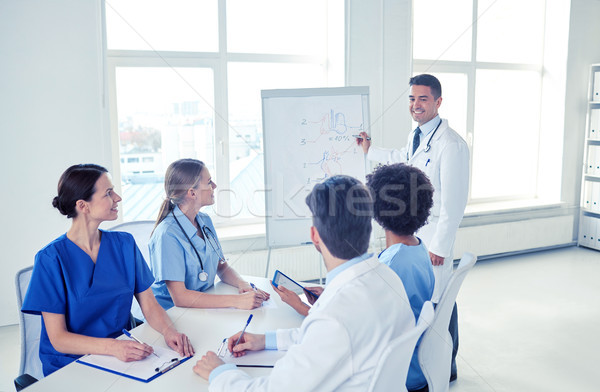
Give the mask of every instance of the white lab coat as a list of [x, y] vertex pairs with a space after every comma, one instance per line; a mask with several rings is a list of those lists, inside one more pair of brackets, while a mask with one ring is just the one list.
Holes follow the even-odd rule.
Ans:
[[[420, 229], [417, 235], [424, 241], [429, 251], [437, 255], [445, 257], [444, 265], [440, 266], [434, 266], [435, 286], [432, 301], [437, 303], [452, 274], [453, 247], [457, 230], [463, 217], [468, 197], [469, 181], [469, 149], [464, 139], [448, 126], [448, 120], [443, 120], [435, 135], [433, 131], [423, 139], [414, 155], [410, 156], [408, 151], [412, 151], [412, 132], [406, 146], [400, 150], [386, 149], [371, 146], [367, 155], [368, 159], [386, 163], [407, 163], [420, 169], [428, 176], [434, 188], [433, 205], [428, 223]], [[430, 138], [430, 151], [424, 151]]]
[[396, 274], [387, 266], [378, 262], [376, 256], [356, 264], [343, 271], [330, 282], [299, 328], [277, 331], [277, 345], [279, 350], [287, 350], [286, 355], [276, 363], [270, 376], [252, 378], [240, 369], [224, 371], [210, 383], [209, 391], [357, 391], [364, 392], [368, 387], [378, 360], [389, 342], [414, 327], [415, 321], [403, 284]]

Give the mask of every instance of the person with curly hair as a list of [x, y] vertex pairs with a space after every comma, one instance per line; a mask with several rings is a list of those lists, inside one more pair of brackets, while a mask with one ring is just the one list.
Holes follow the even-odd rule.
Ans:
[[[389, 266], [402, 280], [416, 321], [419, 317], [423, 303], [432, 299], [435, 280], [427, 248], [415, 234], [427, 221], [433, 202], [433, 188], [427, 176], [420, 170], [412, 166], [399, 163], [377, 167], [372, 174], [367, 175], [367, 185], [374, 201], [374, 219], [385, 231], [386, 249], [379, 254], [379, 261]], [[406, 383], [407, 391], [427, 391], [427, 382], [420, 368], [417, 355], [419, 345], [418, 342], [411, 360]]]

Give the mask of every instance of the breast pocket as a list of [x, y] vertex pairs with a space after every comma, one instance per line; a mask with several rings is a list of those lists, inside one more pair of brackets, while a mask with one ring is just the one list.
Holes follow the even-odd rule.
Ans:
[[415, 167], [423, 171], [431, 180], [432, 176], [435, 172], [435, 168], [434, 159], [433, 155], [428, 153], [422, 152], [411, 161], [410, 164]]

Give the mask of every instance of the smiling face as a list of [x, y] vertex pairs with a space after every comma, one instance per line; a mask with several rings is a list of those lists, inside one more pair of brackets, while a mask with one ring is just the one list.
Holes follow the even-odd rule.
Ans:
[[200, 208], [204, 206], [211, 205], [215, 203], [214, 191], [217, 186], [212, 180], [211, 176], [208, 170], [205, 165], [201, 172], [201, 179], [199, 183], [196, 187], [196, 189], [199, 193], [198, 201], [200, 205]]
[[78, 203], [83, 203], [81, 206], [90, 218], [100, 221], [111, 221], [117, 219], [118, 215], [118, 210], [117, 205], [122, 199], [114, 190], [114, 186], [111, 181], [110, 177], [107, 173], [103, 173], [95, 183], [95, 191], [90, 201], [79, 200]]
[[409, 99], [409, 110], [413, 119], [420, 126], [430, 121], [438, 115], [438, 110], [442, 101], [442, 97], [434, 98], [431, 91], [431, 87], [420, 85], [412, 85], [410, 90]]

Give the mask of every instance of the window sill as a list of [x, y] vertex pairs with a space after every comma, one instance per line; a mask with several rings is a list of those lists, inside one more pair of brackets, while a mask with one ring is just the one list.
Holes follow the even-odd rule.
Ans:
[[539, 199], [527, 199], [525, 200], [520, 200], [502, 201], [482, 203], [476, 203], [467, 205], [465, 212], [465, 217], [512, 212], [530, 211], [532, 210], [554, 208], [564, 208], [568, 203], [557, 201], [546, 201]]
[[[537, 199], [502, 201], [471, 204], [466, 207], [465, 215], [460, 227], [465, 227], [505, 222], [507, 221], [518, 220], [555, 215], [563, 215], [574, 212], [566, 202], [548, 201]], [[265, 240], [265, 222], [256, 222], [242, 224], [218, 225], [216, 228], [219, 238], [223, 243], [244, 240]]]
[[565, 202], [559, 201], [552, 201], [537, 199], [529, 199], [525, 200], [501, 201], [494, 202], [470, 204], [466, 208], [464, 217], [460, 226], [465, 227], [529, 219], [571, 214], [574, 210], [578, 210], [578, 206], [572, 206]]
[[227, 225], [223, 224], [216, 227], [217, 233], [220, 240], [225, 240], [248, 239], [264, 237], [265, 235], [265, 222], [259, 223], [249, 223], [243, 224]]

